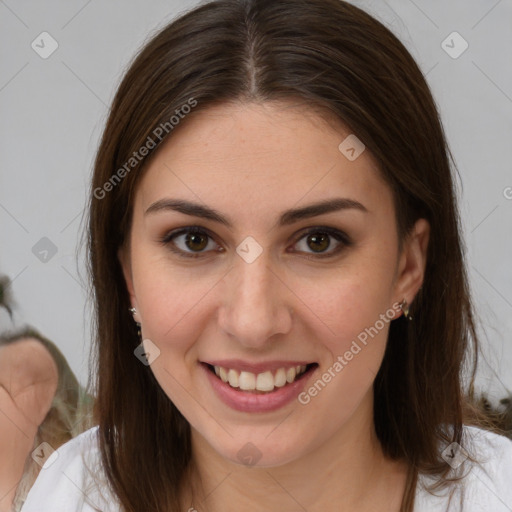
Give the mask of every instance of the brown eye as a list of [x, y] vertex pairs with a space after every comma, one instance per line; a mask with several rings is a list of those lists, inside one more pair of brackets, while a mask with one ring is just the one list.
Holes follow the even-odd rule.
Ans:
[[[344, 233], [336, 229], [325, 227], [317, 227], [311, 229], [302, 236], [295, 244], [299, 251], [305, 253], [309, 256], [313, 255], [319, 258], [335, 256], [336, 255], [345, 248], [352, 245], [351, 239]], [[332, 238], [336, 241], [334, 245], [334, 249], [329, 251], [328, 250], [332, 245]]]
[[188, 233], [185, 237], [185, 242], [184, 240], [185, 245], [193, 251], [200, 251], [204, 250], [208, 243], [208, 235], [200, 233]]
[[172, 251], [183, 257], [196, 258], [206, 255], [205, 253], [209, 252], [218, 248], [218, 246], [213, 240], [211, 236], [203, 229], [196, 227], [189, 227], [167, 234], [160, 242]]
[[330, 244], [329, 235], [324, 233], [317, 233], [315, 234], [308, 235], [306, 244], [307, 242], [314, 252], [322, 252], [329, 248]]

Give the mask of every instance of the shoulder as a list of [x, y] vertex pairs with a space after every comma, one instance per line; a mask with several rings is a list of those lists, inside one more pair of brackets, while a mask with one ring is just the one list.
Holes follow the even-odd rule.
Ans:
[[42, 452], [47, 451], [44, 455], [45, 461], [35, 482], [28, 494], [21, 512], [90, 512], [116, 510], [109, 508], [115, 503], [107, 489], [101, 467], [97, 434], [99, 428], [96, 426], [80, 434], [60, 447], [54, 452], [49, 445], [41, 445]]
[[[468, 496], [474, 503], [482, 506], [482, 510], [511, 511], [512, 507], [512, 439], [475, 427], [467, 426], [465, 430], [465, 442], [467, 446], [466, 450], [470, 458], [475, 458], [477, 462], [470, 462], [469, 471], [470, 481], [474, 483], [468, 491]], [[490, 509], [489, 503], [494, 504]]]
[[[444, 510], [475, 512], [510, 512], [512, 508], [512, 440], [504, 436], [476, 427], [465, 425], [460, 445], [454, 443], [442, 448], [443, 458], [449, 462], [453, 469], [453, 475], [461, 477], [460, 482], [451, 487], [453, 494], [450, 499], [448, 491], [429, 493], [424, 486], [435, 484], [436, 480], [425, 475], [420, 475], [416, 497], [418, 502], [413, 512], [432, 512]], [[453, 508], [446, 508], [449, 503]]]

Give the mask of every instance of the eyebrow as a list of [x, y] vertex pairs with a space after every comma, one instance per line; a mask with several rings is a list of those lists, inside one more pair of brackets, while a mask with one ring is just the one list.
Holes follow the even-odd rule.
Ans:
[[[311, 204], [304, 207], [283, 211], [279, 218], [278, 226], [285, 226], [290, 225], [301, 220], [337, 211], [354, 209], [365, 213], [369, 213], [365, 206], [359, 202], [348, 198], [336, 198], [334, 199], [326, 200]], [[202, 218], [217, 222], [226, 226], [232, 229], [232, 223], [224, 216], [216, 210], [203, 205], [185, 200], [165, 198], [157, 201], [150, 205], [145, 212], [146, 215], [163, 211], [176, 211], [188, 215]]]

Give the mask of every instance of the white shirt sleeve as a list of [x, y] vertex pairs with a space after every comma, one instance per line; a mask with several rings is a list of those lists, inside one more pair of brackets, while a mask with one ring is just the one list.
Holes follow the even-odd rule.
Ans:
[[[472, 426], [465, 426], [462, 445], [454, 447], [458, 457], [454, 464], [464, 477], [460, 482], [453, 487], [454, 491], [451, 500], [448, 492], [437, 491], [433, 496], [425, 489], [423, 484], [434, 484], [435, 479], [421, 475], [416, 494], [414, 512], [512, 512], [512, 441], [506, 437]], [[471, 461], [467, 456], [476, 459], [476, 463]]]
[[97, 478], [104, 478], [103, 472], [99, 468], [99, 451], [96, 437], [98, 428], [97, 426], [74, 438], [57, 449], [55, 453], [50, 456], [41, 470], [22, 507], [21, 512], [117, 512], [121, 509], [103, 483], [98, 485]]

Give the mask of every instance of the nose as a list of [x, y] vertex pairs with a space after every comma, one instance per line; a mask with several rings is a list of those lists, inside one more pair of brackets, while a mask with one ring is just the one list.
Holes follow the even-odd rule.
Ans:
[[234, 266], [225, 277], [224, 282], [223, 298], [218, 317], [220, 328], [239, 343], [248, 348], [262, 348], [271, 341], [275, 335], [289, 332], [292, 325], [292, 309], [290, 301], [294, 295], [287, 286], [285, 281], [272, 266], [267, 255], [269, 251], [265, 251], [254, 261], [249, 263], [236, 256]]

